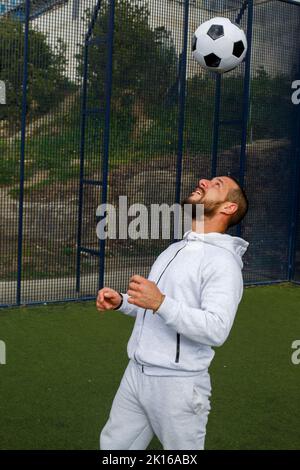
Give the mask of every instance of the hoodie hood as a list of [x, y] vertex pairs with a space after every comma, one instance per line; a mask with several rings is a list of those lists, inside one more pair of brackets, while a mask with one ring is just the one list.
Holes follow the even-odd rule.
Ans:
[[220, 247], [232, 253], [241, 268], [243, 267], [242, 257], [248, 249], [249, 243], [242, 238], [233, 236], [226, 234], [216, 232], [204, 233], [198, 233], [190, 230], [184, 234], [183, 239], [187, 241], [201, 241], [208, 244]]

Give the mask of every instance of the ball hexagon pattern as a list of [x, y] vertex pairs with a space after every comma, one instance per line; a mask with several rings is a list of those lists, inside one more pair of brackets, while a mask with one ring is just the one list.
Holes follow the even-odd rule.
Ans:
[[231, 22], [228, 18], [216, 17], [201, 24], [195, 32], [192, 42], [192, 54], [196, 61], [204, 68], [215, 72], [222, 73], [232, 70], [238, 66], [245, 58], [247, 51], [247, 40], [244, 31], [237, 25]]

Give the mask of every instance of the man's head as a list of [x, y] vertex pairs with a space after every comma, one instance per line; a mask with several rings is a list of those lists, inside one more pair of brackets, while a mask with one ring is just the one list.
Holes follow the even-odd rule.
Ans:
[[[195, 210], [197, 204], [203, 204], [205, 221], [213, 223], [213, 227], [216, 227], [216, 231], [225, 231], [229, 228], [240, 223], [245, 216], [248, 210], [248, 200], [245, 192], [235, 178], [231, 176], [221, 176], [210, 179], [200, 179], [196, 188], [183, 202], [183, 204], [192, 204]], [[193, 210], [193, 215], [197, 211]]]

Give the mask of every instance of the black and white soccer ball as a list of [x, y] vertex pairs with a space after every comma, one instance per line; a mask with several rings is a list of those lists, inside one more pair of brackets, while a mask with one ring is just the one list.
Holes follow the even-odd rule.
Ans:
[[201, 24], [195, 32], [192, 43], [192, 52], [195, 59], [201, 66], [208, 70], [220, 73], [227, 72], [237, 67], [245, 58], [247, 50], [247, 40], [244, 31], [237, 25], [231, 22], [228, 18], [216, 17]]

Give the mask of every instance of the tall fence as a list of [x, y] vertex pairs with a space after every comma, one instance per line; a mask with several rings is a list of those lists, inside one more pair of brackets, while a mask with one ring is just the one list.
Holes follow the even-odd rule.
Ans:
[[[299, 181], [300, 109], [297, 98], [297, 82], [300, 78], [300, 5], [297, 1], [99, 0], [0, 0], [0, 180], [0, 305], [94, 298], [99, 287], [104, 284], [125, 290], [129, 276], [136, 272], [146, 276], [154, 260], [170, 241], [149, 239], [126, 239], [99, 241], [96, 235], [97, 217], [96, 210], [101, 202], [117, 204], [119, 195], [128, 196], [128, 204], [141, 203], [146, 205], [178, 202], [193, 190], [198, 179], [230, 173], [238, 177], [244, 185], [250, 201], [250, 208], [246, 219], [239, 227], [230, 229], [230, 234], [241, 236], [251, 243], [244, 259], [244, 279], [246, 284], [270, 283], [286, 280], [300, 281]], [[191, 56], [191, 41], [198, 24], [215, 16], [225, 16], [239, 23], [247, 34], [250, 47], [246, 61], [237, 69], [220, 77], [201, 70]]]

